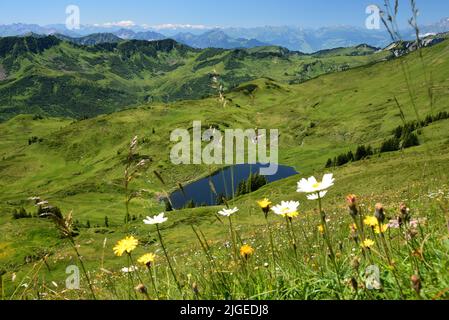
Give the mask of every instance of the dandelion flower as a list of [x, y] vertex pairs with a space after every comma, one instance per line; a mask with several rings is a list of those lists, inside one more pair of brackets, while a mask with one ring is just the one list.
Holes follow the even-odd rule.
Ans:
[[318, 226], [318, 231], [321, 233], [319, 234], [324, 234], [325, 233], [325, 229], [323, 225], [319, 225], [321, 226]]
[[236, 207], [233, 209], [226, 209], [226, 208], [218, 212], [218, 214], [225, 217], [229, 217], [239, 211], [240, 210]]
[[116, 256], [122, 256], [125, 252], [129, 254], [137, 248], [138, 244], [138, 240], [131, 236], [119, 241], [115, 247], [114, 246], [113, 250]]
[[315, 177], [311, 177], [307, 179], [303, 179], [299, 182], [298, 183], [298, 187], [297, 192], [302, 193], [314, 193], [319, 194], [319, 192], [324, 191], [328, 189], [334, 185], [334, 181], [333, 174], [326, 174], [321, 182], [318, 182]]
[[255, 251], [250, 245], [245, 245], [241, 247], [240, 252], [241, 256], [246, 259], [247, 259], [253, 255]]
[[373, 228], [377, 226], [378, 226], [379, 223], [376, 217], [374, 216], [369, 216], [364, 219], [364, 223], [366, 226], [373, 227]]
[[148, 267], [151, 267], [153, 264], [156, 258], [155, 254], [151, 253], [144, 255], [138, 259], [138, 263], [142, 264]]
[[375, 233], [378, 234], [382, 234], [386, 232], [388, 230], [389, 226], [388, 224], [383, 224], [381, 225], [377, 225], [374, 229]]
[[272, 203], [269, 199], [266, 198], [262, 200], [257, 202], [260, 207], [260, 208], [264, 210], [268, 208], [269, 209]]
[[162, 213], [158, 215], [153, 217], [154, 218], [148, 217], [143, 221], [146, 225], [153, 225], [165, 223], [168, 219], [169, 218], [165, 217], [165, 213]]
[[301, 204], [299, 202], [291, 201], [287, 202], [282, 200], [281, 204], [273, 207], [272, 210], [275, 214], [285, 217], [294, 218], [298, 216], [298, 208]]
[[375, 244], [375, 242], [374, 241], [370, 239], [367, 239], [363, 241], [361, 245], [363, 249], [364, 248], [367, 249], [371, 249]]

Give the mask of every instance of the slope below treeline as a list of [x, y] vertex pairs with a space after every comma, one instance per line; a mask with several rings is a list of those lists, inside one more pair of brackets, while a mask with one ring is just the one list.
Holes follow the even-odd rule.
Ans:
[[134, 40], [117, 43], [104, 43], [93, 46], [84, 46], [66, 42], [52, 36], [44, 37], [27, 37], [0, 38], [0, 63], [8, 75], [8, 79], [0, 83], [0, 121], [8, 119], [18, 114], [37, 114], [68, 117], [79, 119], [124, 109], [128, 107], [150, 102], [170, 102], [188, 99], [199, 99], [217, 94], [217, 88], [212, 85], [212, 75], [217, 73], [224, 90], [231, 90], [241, 84], [262, 77], [269, 77], [281, 83], [300, 83], [323, 74], [342, 71], [383, 60], [393, 55], [387, 51], [377, 52], [376, 48], [363, 46], [308, 55], [278, 47], [264, 47], [237, 50], [207, 49], [201, 50], [182, 45], [173, 40], [147, 41]]

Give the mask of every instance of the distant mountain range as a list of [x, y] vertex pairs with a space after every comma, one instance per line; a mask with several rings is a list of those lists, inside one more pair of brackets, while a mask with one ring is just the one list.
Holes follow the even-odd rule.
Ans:
[[[220, 48], [224, 49], [249, 48], [271, 45], [284, 47], [291, 50], [309, 53], [334, 48], [355, 46], [362, 43], [375, 47], [384, 47], [392, 43], [387, 31], [375, 31], [357, 27], [345, 26], [325, 27], [317, 29], [305, 29], [298, 27], [283, 26], [277, 27], [270, 26], [251, 28], [206, 28], [194, 29], [190, 26], [170, 26], [153, 28], [149, 27], [144, 28], [138, 26], [130, 28], [95, 26], [83, 26], [75, 32], [67, 30], [64, 25], [53, 25], [43, 26], [21, 23], [9, 25], [0, 25], [0, 37], [11, 36], [20, 36], [28, 34], [55, 35], [62, 39], [69, 37], [80, 44], [97, 44], [105, 42], [118, 42], [122, 40], [143, 40], [152, 41], [170, 38], [189, 46], [196, 48]], [[449, 31], [449, 17], [433, 24], [420, 27], [422, 35], [436, 34]], [[404, 39], [408, 40], [414, 38], [414, 32], [409, 29], [401, 32]]]

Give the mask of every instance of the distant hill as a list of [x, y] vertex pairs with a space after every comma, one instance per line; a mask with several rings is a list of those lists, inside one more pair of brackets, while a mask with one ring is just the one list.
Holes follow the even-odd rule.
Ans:
[[245, 82], [263, 77], [267, 77], [286, 84], [300, 83], [327, 73], [338, 72], [384, 60], [392, 56], [389, 51], [377, 52], [366, 46], [360, 46], [310, 55], [274, 46], [268, 46], [245, 49], [197, 49], [169, 39], [156, 41], [131, 40], [125, 41], [112, 34], [98, 34], [80, 38], [70, 38], [58, 35], [54, 36], [46, 36], [8, 37], [0, 39], [0, 64], [2, 72], [0, 83], [0, 121], [22, 113], [41, 113], [46, 115], [78, 118], [89, 117], [122, 109], [138, 104], [154, 101], [167, 102], [189, 99], [199, 99], [217, 94], [217, 89], [212, 86], [211, 72], [219, 72], [220, 81], [226, 90], [230, 90]]
[[114, 34], [108, 33], [101, 33], [97, 34], [94, 34], [82, 37], [76, 38], [71, 37], [59, 34], [57, 34], [53, 35], [59, 39], [70, 42], [80, 45], [92, 46], [104, 43], [117, 43], [122, 41], [124, 40]]
[[223, 30], [217, 29], [205, 33], [200, 35], [195, 35], [191, 33], [181, 33], [172, 37], [176, 40], [187, 45], [197, 48], [221, 48], [225, 49], [246, 48], [251, 48], [261, 46], [268, 46], [268, 43], [264, 43], [255, 39], [233, 38], [229, 37]]

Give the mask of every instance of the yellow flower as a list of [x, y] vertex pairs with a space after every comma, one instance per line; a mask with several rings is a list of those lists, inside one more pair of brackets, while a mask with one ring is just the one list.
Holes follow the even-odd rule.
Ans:
[[287, 214], [287, 217], [292, 219], [298, 217], [299, 215], [299, 214], [296, 210], [295, 212], [291, 212]]
[[372, 248], [375, 244], [375, 242], [373, 240], [367, 239], [363, 241], [361, 245], [364, 248], [368, 249]]
[[151, 253], [144, 255], [138, 259], [138, 262], [149, 267], [153, 264], [156, 258], [155, 254]]
[[374, 227], [378, 226], [379, 223], [378, 222], [377, 218], [374, 216], [369, 216], [364, 219], [364, 224], [366, 225], [374, 228]]
[[270, 207], [272, 203], [269, 199], [266, 198], [262, 200], [257, 202], [260, 207], [260, 208], [265, 209], [269, 208]]
[[116, 256], [122, 256], [125, 252], [129, 254], [130, 253], [135, 250], [138, 244], [138, 240], [131, 236], [132, 237], [126, 237], [125, 239], [118, 241], [117, 245], [113, 248], [113, 250]]
[[380, 234], [385, 233], [388, 229], [389, 228], [388, 224], [383, 224], [381, 225], [377, 225], [374, 230], [376, 234]]
[[322, 234], [326, 233], [325, 232], [325, 229], [323, 225], [319, 225], [321, 226], [318, 226], [318, 231]]
[[241, 247], [240, 252], [241, 256], [246, 259], [247, 259], [254, 254], [255, 250], [249, 245], [245, 245]]

